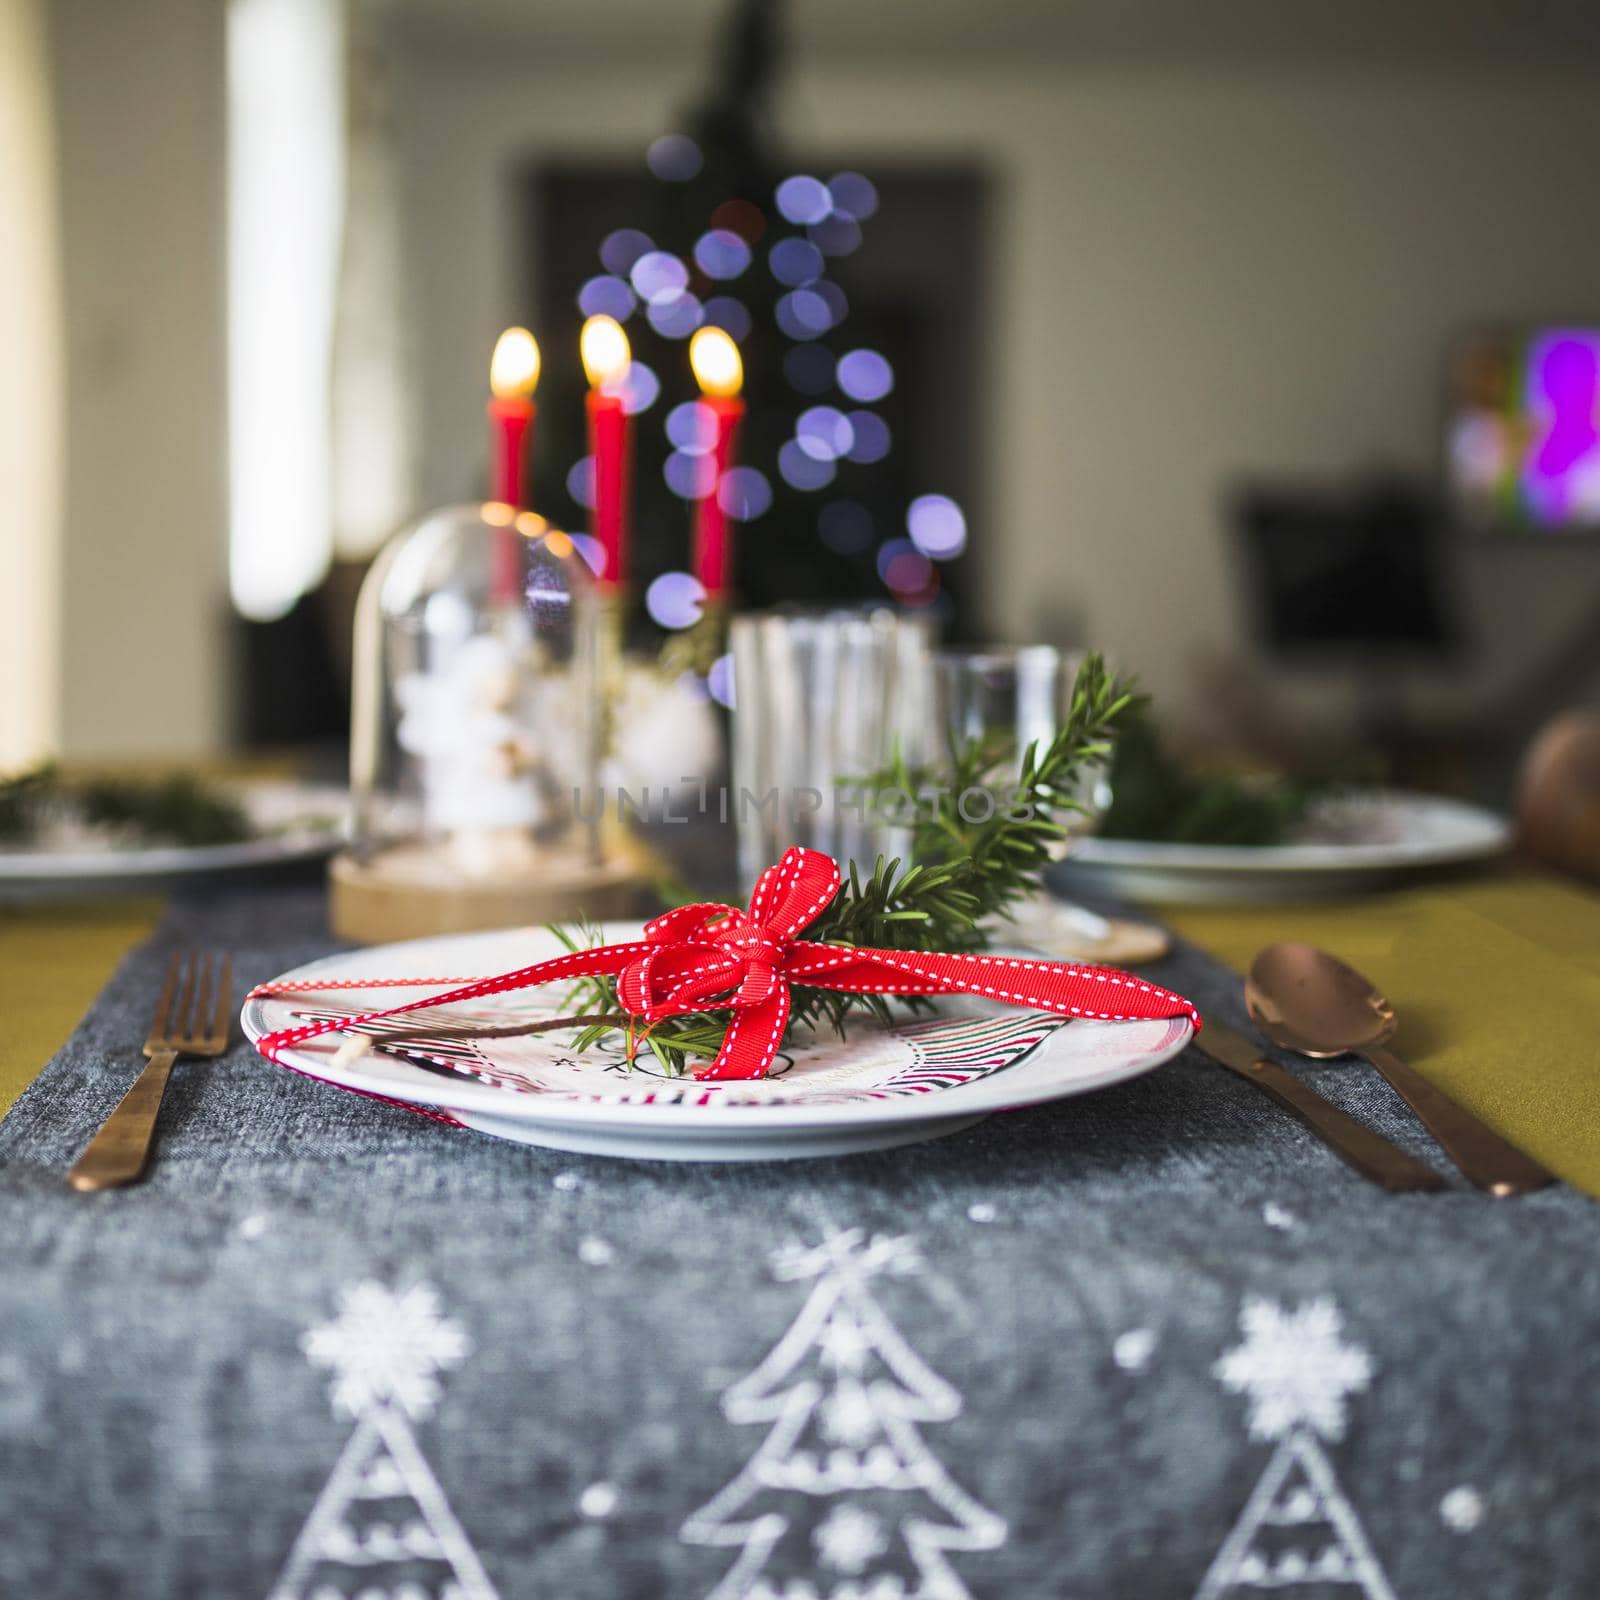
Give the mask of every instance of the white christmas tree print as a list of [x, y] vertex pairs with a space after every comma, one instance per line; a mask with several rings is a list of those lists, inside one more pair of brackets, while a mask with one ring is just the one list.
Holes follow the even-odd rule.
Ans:
[[371, 1596], [409, 1600], [497, 1600], [495, 1591], [416, 1443], [411, 1424], [429, 1415], [440, 1395], [438, 1373], [460, 1364], [471, 1348], [461, 1327], [441, 1315], [435, 1291], [424, 1283], [397, 1293], [369, 1281], [343, 1291], [337, 1318], [310, 1331], [301, 1342], [312, 1364], [332, 1369], [331, 1397], [335, 1413], [351, 1415], [358, 1421], [288, 1558], [269, 1600], [335, 1600]]
[[1245, 1507], [1202, 1582], [1195, 1600], [1219, 1600], [1219, 1596], [1297, 1589], [1325, 1594], [1354, 1591], [1371, 1600], [1394, 1600], [1394, 1594], [1336, 1477], [1321, 1441], [1337, 1442], [1345, 1433], [1347, 1396], [1366, 1390], [1373, 1370], [1366, 1350], [1342, 1340], [1342, 1321], [1334, 1302], [1322, 1297], [1289, 1312], [1269, 1300], [1250, 1298], [1241, 1310], [1242, 1343], [1223, 1355], [1213, 1370], [1226, 1389], [1250, 1397], [1250, 1437], [1276, 1443], [1276, 1449]]
[[918, 1357], [878, 1305], [868, 1286], [876, 1275], [914, 1273], [919, 1265], [910, 1240], [832, 1231], [816, 1248], [790, 1247], [773, 1257], [779, 1279], [817, 1281], [796, 1321], [756, 1369], [725, 1392], [722, 1407], [732, 1423], [770, 1423], [768, 1435], [736, 1478], [684, 1524], [682, 1536], [691, 1543], [740, 1548], [740, 1554], [708, 1600], [971, 1600], [945, 1553], [993, 1549], [1005, 1541], [1007, 1525], [957, 1486], [923, 1440], [917, 1424], [952, 1420], [961, 1412], [961, 1396]]

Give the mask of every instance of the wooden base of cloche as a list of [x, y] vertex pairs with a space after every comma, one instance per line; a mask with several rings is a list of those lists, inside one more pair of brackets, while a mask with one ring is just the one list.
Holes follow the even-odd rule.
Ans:
[[631, 839], [608, 840], [605, 859], [596, 864], [584, 851], [547, 847], [516, 854], [488, 869], [465, 870], [457, 852], [446, 842], [404, 841], [359, 855], [348, 851], [336, 855], [329, 863], [330, 923], [335, 936], [354, 943], [368, 944], [550, 922], [596, 921], [649, 914], [650, 860]]

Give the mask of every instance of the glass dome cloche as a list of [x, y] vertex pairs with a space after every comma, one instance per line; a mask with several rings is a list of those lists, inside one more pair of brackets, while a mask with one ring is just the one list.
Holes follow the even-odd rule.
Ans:
[[338, 936], [368, 942], [576, 917], [602, 918], [628, 910], [642, 876], [637, 856], [602, 820], [598, 772], [602, 732], [597, 587], [575, 540], [532, 513], [491, 501], [433, 511], [395, 536], [375, 560], [358, 598], [353, 641], [350, 766], [352, 806], [349, 847], [330, 863], [331, 921]]

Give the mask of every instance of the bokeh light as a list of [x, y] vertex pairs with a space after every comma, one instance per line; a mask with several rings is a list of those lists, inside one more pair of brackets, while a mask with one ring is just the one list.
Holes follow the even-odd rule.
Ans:
[[853, 253], [862, 243], [862, 230], [855, 218], [842, 211], [835, 211], [817, 223], [809, 225], [807, 231], [808, 238], [827, 256], [838, 257]]
[[685, 182], [695, 177], [703, 167], [703, 154], [694, 140], [680, 133], [669, 133], [654, 140], [647, 149], [646, 162], [654, 176], [665, 182]]
[[650, 249], [636, 260], [630, 272], [630, 281], [637, 294], [649, 304], [674, 300], [686, 290], [689, 277], [688, 268], [680, 258], [668, 252]]
[[912, 543], [922, 555], [940, 560], [948, 560], [960, 555], [966, 547], [967, 529], [964, 513], [954, 500], [942, 494], [925, 494], [914, 499], [908, 509], [906, 521]]
[[703, 322], [703, 309], [700, 302], [693, 294], [685, 292], [670, 299], [653, 301], [647, 308], [646, 315], [651, 327], [663, 337], [674, 339], [688, 338]]
[[793, 175], [780, 182], [775, 192], [775, 200], [779, 211], [790, 222], [800, 224], [819, 222], [833, 209], [834, 201], [828, 187], [815, 177], [807, 175]]
[[707, 674], [706, 685], [711, 698], [724, 707], [732, 709], [736, 708], [736, 689], [733, 656], [725, 653], [713, 663]]
[[592, 510], [595, 503], [595, 463], [592, 455], [586, 455], [573, 464], [566, 477], [566, 485], [569, 496], [580, 506]]
[[848, 456], [851, 461], [862, 464], [870, 464], [882, 460], [889, 454], [892, 444], [892, 435], [887, 423], [873, 411], [853, 410], [846, 414], [853, 436]]
[[751, 316], [744, 304], [731, 296], [718, 295], [705, 302], [703, 309], [704, 325], [720, 327], [737, 342], [742, 342], [749, 337], [752, 326]]
[[585, 317], [600, 315], [610, 316], [620, 323], [628, 319], [636, 307], [636, 298], [628, 283], [616, 276], [607, 274], [589, 278], [580, 290], [577, 299], [578, 307]]
[[841, 287], [830, 280], [820, 279], [808, 286], [808, 292], [813, 293], [822, 299], [827, 309], [831, 325], [838, 325], [848, 316], [848, 301]]
[[655, 578], [646, 589], [645, 603], [648, 614], [660, 626], [671, 631], [686, 628], [699, 621], [707, 595], [703, 585], [689, 572], [669, 571]]
[[729, 469], [723, 476], [717, 487], [717, 500], [725, 514], [741, 522], [748, 522], [761, 516], [771, 507], [773, 496], [772, 487], [766, 475], [757, 468], [749, 466], [736, 466]]
[[820, 276], [825, 266], [821, 251], [809, 241], [795, 237], [789, 237], [778, 241], [769, 252], [768, 259], [769, 269], [776, 280], [788, 286], [801, 286], [811, 282]]
[[716, 417], [711, 407], [699, 401], [687, 401], [676, 406], [668, 413], [665, 424], [665, 433], [670, 443], [678, 450], [692, 455], [705, 454], [713, 448], [716, 435]]
[[832, 206], [861, 222], [873, 215], [878, 207], [878, 194], [873, 183], [859, 172], [846, 171], [834, 175], [829, 181], [828, 188]]
[[799, 394], [811, 397], [821, 396], [831, 389], [834, 378], [834, 358], [828, 350], [818, 344], [802, 343], [786, 352], [783, 363], [784, 377]]
[[874, 519], [869, 511], [856, 500], [842, 499], [829, 502], [821, 508], [818, 518], [818, 530], [823, 543], [829, 548], [842, 555], [859, 555], [872, 546], [876, 535]]
[[813, 288], [791, 290], [779, 300], [776, 309], [776, 319], [781, 330], [791, 339], [801, 341], [818, 338], [830, 329], [834, 320], [827, 303]]
[[605, 386], [605, 392], [617, 394], [622, 400], [624, 412], [631, 416], [649, 409], [659, 397], [661, 385], [656, 373], [648, 364], [634, 359], [620, 380]]
[[697, 240], [693, 252], [696, 263], [707, 277], [717, 280], [729, 280], [737, 277], [747, 269], [751, 260], [751, 249], [740, 235], [726, 228], [711, 228]]
[[907, 539], [891, 539], [883, 544], [877, 553], [876, 564], [880, 578], [896, 595], [915, 595], [926, 591], [933, 581], [933, 570], [928, 558]]
[[837, 472], [832, 460], [819, 460], [807, 452], [797, 440], [790, 439], [779, 449], [778, 466], [780, 474], [791, 487], [804, 492], [817, 491], [831, 483]]
[[735, 199], [721, 203], [713, 211], [709, 219], [712, 226], [732, 232], [753, 246], [765, 232], [766, 221], [761, 209], [747, 200]]
[[639, 230], [626, 228], [612, 231], [600, 245], [599, 256], [608, 273], [625, 278], [640, 257], [654, 248], [650, 237]]
[[711, 493], [716, 481], [716, 462], [710, 454], [691, 454], [682, 450], [674, 450], [667, 458], [663, 467], [663, 475], [669, 489], [680, 498], [688, 500], [700, 500]]
[[594, 536], [586, 533], [572, 533], [567, 536], [590, 570], [597, 576], [603, 575], [605, 564], [605, 555], [604, 548]]
[[837, 362], [836, 378], [840, 389], [850, 398], [862, 403], [871, 403], [882, 399], [891, 392], [894, 384], [893, 370], [888, 360], [878, 351], [866, 348], [859, 348], [842, 355]]
[[795, 437], [802, 450], [817, 460], [834, 461], [848, 454], [854, 441], [853, 428], [843, 413], [833, 406], [816, 406], [808, 409], [797, 419]]

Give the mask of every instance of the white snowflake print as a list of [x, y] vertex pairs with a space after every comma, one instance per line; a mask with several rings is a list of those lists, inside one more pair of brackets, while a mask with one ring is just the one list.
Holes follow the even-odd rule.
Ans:
[[424, 1418], [438, 1400], [440, 1389], [436, 1374], [460, 1364], [471, 1348], [463, 1328], [441, 1314], [437, 1295], [430, 1285], [420, 1283], [398, 1293], [370, 1280], [342, 1290], [338, 1317], [307, 1332], [301, 1344], [313, 1364], [334, 1370], [332, 1397], [335, 1409], [358, 1417], [376, 1404], [389, 1403], [413, 1418]]
[[[311, 1363], [332, 1370], [331, 1398], [334, 1411], [355, 1415], [356, 1425], [289, 1552], [269, 1600], [338, 1600], [344, 1596], [439, 1595], [454, 1600], [496, 1600], [496, 1590], [419, 1446], [411, 1421], [430, 1412], [440, 1397], [439, 1373], [462, 1362], [470, 1348], [462, 1327], [442, 1315], [435, 1291], [424, 1283], [396, 1293], [376, 1282], [364, 1282], [342, 1290], [337, 1317], [311, 1330], [300, 1342]], [[382, 1517], [372, 1515], [377, 1501], [386, 1503]]]
[[1440, 1501], [1439, 1513], [1446, 1526], [1459, 1533], [1470, 1532], [1480, 1524], [1484, 1515], [1484, 1502], [1478, 1491], [1470, 1485], [1460, 1485], [1447, 1492]]
[[849, 1281], [865, 1281], [883, 1271], [895, 1275], [908, 1275], [920, 1271], [921, 1261], [915, 1241], [907, 1236], [873, 1235], [869, 1242], [861, 1229], [828, 1230], [821, 1244], [809, 1247], [793, 1242], [780, 1247], [773, 1255], [774, 1274], [780, 1281], [813, 1278], [831, 1270]]
[[820, 1563], [848, 1576], [858, 1575], [889, 1550], [889, 1540], [881, 1518], [869, 1511], [845, 1502], [835, 1506], [812, 1532]]
[[1337, 1441], [1346, 1429], [1346, 1397], [1367, 1388], [1374, 1368], [1365, 1350], [1344, 1340], [1341, 1317], [1332, 1301], [1323, 1297], [1290, 1311], [1262, 1299], [1247, 1299], [1240, 1316], [1245, 1339], [1218, 1362], [1213, 1371], [1228, 1390], [1249, 1396], [1251, 1436], [1276, 1442], [1271, 1457], [1201, 1583], [1195, 1600], [1221, 1600], [1314, 1587], [1320, 1595], [1332, 1586], [1355, 1588], [1364, 1600], [1396, 1600], [1354, 1508], [1338, 1482], [1322, 1440]]
[[1330, 1298], [1318, 1298], [1289, 1312], [1271, 1301], [1252, 1297], [1246, 1301], [1240, 1317], [1245, 1339], [1218, 1361], [1213, 1371], [1229, 1391], [1250, 1397], [1249, 1431], [1253, 1438], [1276, 1441], [1303, 1423], [1331, 1442], [1342, 1438], [1346, 1426], [1346, 1396], [1367, 1389], [1372, 1370], [1370, 1359], [1362, 1348], [1343, 1342], [1341, 1316]]

